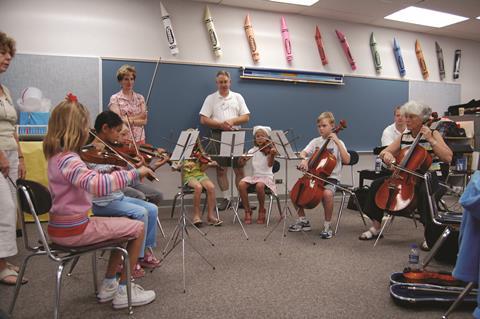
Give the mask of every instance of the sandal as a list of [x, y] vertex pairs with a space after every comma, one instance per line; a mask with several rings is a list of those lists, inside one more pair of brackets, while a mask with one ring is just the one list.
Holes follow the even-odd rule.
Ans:
[[[145, 276], [145, 272], [143, 268], [141, 267], [139, 263], [136, 263], [133, 270], [132, 268], [131, 271], [131, 276], [133, 279], [137, 279], [141, 278]], [[123, 270], [123, 264], [119, 264], [117, 267], [116, 272], [118, 276], [119, 278]]]
[[359, 240], [373, 240], [378, 238], [379, 234], [379, 232], [373, 227], [371, 227], [371, 228], [363, 233], [359, 236]]
[[266, 215], [266, 211], [265, 208], [259, 208], [258, 218], [257, 220], [257, 224], [265, 224]]
[[214, 218], [216, 219], [209, 219], [208, 222], [210, 226], [221, 226], [223, 222], [222, 220], [218, 219]]
[[199, 217], [198, 219], [194, 219], [193, 221], [193, 225], [198, 228], [198, 227], [202, 227], [203, 226], [203, 222]]
[[[15, 270], [11, 269], [7, 266], [1, 271], [0, 272], [0, 283], [2, 283], [8, 285], [16, 285], [17, 283], [18, 276], [19, 274]], [[26, 284], [28, 281], [29, 280], [24, 277], [24, 278], [22, 278], [22, 284]], [[7, 279], [10, 277], [14, 277], [14, 280], [10, 279]]]
[[146, 252], [143, 259], [139, 259], [139, 263], [142, 267], [151, 269], [160, 267], [160, 265], [161, 261], [154, 256], [151, 252]]
[[428, 245], [427, 241], [425, 240], [421, 243], [420, 248], [422, 251], [426, 251], [427, 252], [431, 250], [431, 249]]
[[20, 271], [20, 267], [12, 264], [8, 262], [6, 262], [8, 268], [15, 271], [15, 272], [19, 273]]
[[245, 214], [244, 223], [247, 224], [252, 224], [252, 212], [250, 209], [249, 211], [245, 210]]

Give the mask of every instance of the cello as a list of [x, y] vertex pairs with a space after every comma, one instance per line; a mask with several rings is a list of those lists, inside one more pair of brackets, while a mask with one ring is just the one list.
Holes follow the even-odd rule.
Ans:
[[[418, 133], [411, 146], [401, 149], [396, 158], [396, 162], [401, 164], [394, 166], [394, 170], [391, 176], [384, 181], [378, 190], [375, 196], [375, 203], [381, 210], [392, 212], [398, 212], [412, 205], [415, 201], [415, 187], [417, 179], [414, 173], [417, 172], [421, 174], [425, 173], [432, 164], [432, 158], [426, 149], [418, 145], [424, 134]], [[434, 121], [439, 121], [437, 113], [433, 112], [431, 118], [423, 124], [429, 127]]]
[[[324, 187], [325, 181], [309, 176], [312, 175], [325, 179], [331, 174], [337, 163], [336, 157], [326, 149], [330, 139], [327, 139], [319, 149], [318, 147], [308, 161], [308, 165], [307, 174], [298, 179], [298, 180], [290, 192], [290, 197], [293, 203], [297, 206], [303, 208], [311, 209], [317, 206], [323, 197]], [[341, 120], [336, 128], [331, 132], [337, 133], [346, 127], [346, 120]]]

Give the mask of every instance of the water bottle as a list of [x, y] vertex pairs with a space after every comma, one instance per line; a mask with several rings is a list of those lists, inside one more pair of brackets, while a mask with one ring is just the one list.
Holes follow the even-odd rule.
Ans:
[[382, 168], [382, 159], [378, 156], [377, 155], [375, 162], [375, 173], [378, 174], [381, 172]]
[[415, 244], [411, 244], [409, 253], [408, 262], [408, 267], [412, 270], [418, 270], [419, 268], [419, 257], [418, 248], [417, 244], [413, 243]]

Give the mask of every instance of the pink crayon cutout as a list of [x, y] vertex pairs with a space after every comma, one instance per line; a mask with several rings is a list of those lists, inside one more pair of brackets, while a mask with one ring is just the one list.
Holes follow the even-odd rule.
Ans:
[[324, 65], [328, 64], [328, 60], [325, 51], [324, 46], [319, 28], [316, 26], [315, 38], [317, 46], [322, 63]]
[[286, 23], [285, 19], [282, 15], [281, 20], [281, 28], [282, 40], [284, 44], [286, 58], [288, 62], [291, 62], [293, 59], [292, 49], [291, 45], [289, 32]]
[[344, 52], [350, 65], [352, 70], [356, 70], [356, 65], [352, 55], [350, 49], [349, 45], [345, 36], [343, 33], [337, 30], [335, 30], [335, 31], [340, 42], [342, 46]]

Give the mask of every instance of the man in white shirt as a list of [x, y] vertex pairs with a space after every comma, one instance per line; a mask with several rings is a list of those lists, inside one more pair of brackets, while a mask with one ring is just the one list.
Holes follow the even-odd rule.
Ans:
[[[231, 82], [230, 75], [227, 71], [222, 71], [217, 72], [216, 81], [218, 91], [207, 96], [200, 111], [200, 123], [207, 126], [212, 129], [212, 138], [215, 140], [220, 140], [221, 131], [230, 131], [239, 129], [241, 124], [248, 122], [250, 117], [250, 113], [242, 96], [238, 93], [230, 91]], [[224, 200], [220, 203], [218, 208], [221, 210], [226, 208], [228, 204], [230, 196], [229, 191], [229, 182], [226, 173], [226, 167], [230, 166], [230, 159], [226, 158], [214, 158], [220, 165], [217, 169], [217, 181], [224, 198]], [[236, 184], [245, 176], [244, 171], [242, 167], [236, 167], [238, 163], [234, 162], [234, 169]], [[214, 146], [209, 148], [209, 154], [219, 154], [219, 143], [209, 143]]]
[[382, 147], [383, 146], [388, 146], [394, 141], [402, 134], [406, 131], [405, 117], [401, 114], [400, 110], [400, 106], [396, 106], [394, 110], [394, 123], [385, 128], [382, 135], [381, 140]]

